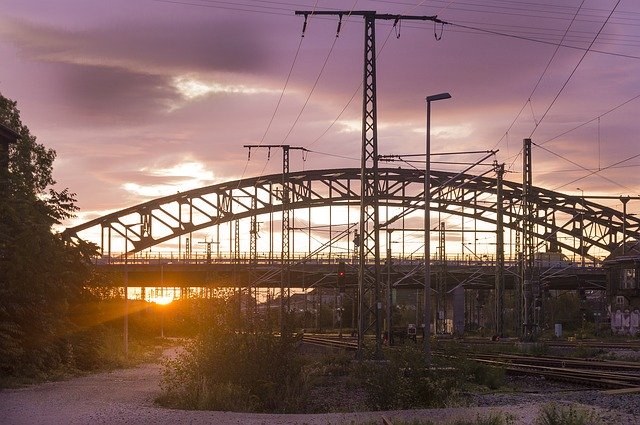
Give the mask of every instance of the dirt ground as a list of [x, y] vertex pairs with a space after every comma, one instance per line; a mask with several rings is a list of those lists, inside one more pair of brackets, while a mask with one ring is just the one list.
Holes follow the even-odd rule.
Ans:
[[[509, 406], [420, 410], [381, 412], [338, 413], [306, 415], [286, 414], [254, 414], [223, 412], [170, 410], [156, 406], [153, 401], [159, 392], [161, 369], [160, 364], [146, 364], [138, 367], [37, 385], [19, 389], [0, 390], [0, 423], [5, 424], [218, 424], [323, 424], [358, 424], [371, 421], [382, 423], [382, 418], [411, 420], [420, 419], [441, 423], [459, 418], [475, 419], [478, 414], [487, 414], [492, 411], [508, 412], [515, 416], [515, 424], [531, 424], [540, 405], [534, 402]], [[616, 424], [627, 423], [624, 417], [616, 416]]]

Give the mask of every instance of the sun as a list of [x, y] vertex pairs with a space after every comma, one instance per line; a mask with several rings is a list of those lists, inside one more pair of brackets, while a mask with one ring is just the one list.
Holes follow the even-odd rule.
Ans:
[[154, 297], [149, 299], [149, 301], [155, 303], [159, 305], [165, 305], [169, 304], [173, 301], [173, 297], [169, 296], [161, 296], [159, 297]]

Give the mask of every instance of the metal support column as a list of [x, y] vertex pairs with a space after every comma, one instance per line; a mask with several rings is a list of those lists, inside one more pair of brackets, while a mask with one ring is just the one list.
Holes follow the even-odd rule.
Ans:
[[523, 302], [524, 306], [523, 317], [523, 338], [526, 340], [534, 340], [538, 331], [535, 311], [539, 294], [539, 285], [536, 279], [534, 269], [535, 265], [534, 258], [534, 222], [536, 213], [533, 200], [531, 139], [523, 139], [523, 183], [522, 206], [523, 224], [522, 228], [523, 232], [523, 259], [522, 282]]
[[[381, 356], [380, 313], [380, 278], [379, 213], [378, 209], [379, 195], [378, 191], [379, 187], [377, 137], [376, 76], [375, 16], [367, 15], [365, 19], [365, 37], [362, 124], [361, 179], [360, 226], [359, 267], [358, 281], [359, 287], [359, 300], [358, 353], [362, 354], [364, 336], [367, 331], [373, 328], [375, 333], [375, 350], [376, 356]], [[374, 260], [371, 266], [366, 263], [370, 260]]]
[[[257, 220], [257, 216], [255, 213], [250, 216], [250, 249], [249, 256], [250, 254], [249, 263], [249, 293], [254, 293], [254, 299], [252, 302], [252, 327], [254, 326], [257, 314], [257, 287], [255, 283], [257, 280], [257, 242], [259, 227]], [[254, 195], [251, 199], [251, 207], [254, 212], [257, 210], [257, 189], [256, 187]]]
[[436, 332], [445, 333], [447, 332], [446, 319], [446, 295], [447, 291], [446, 284], [446, 251], [445, 247], [446, 239], [446, 227], [445, 222], [440, 222], [439, 231], [438, 261], [439, 261], [437, 272], [438, 277], [437, 296], [437, 303]]
[[[377, 134], [375, 23], [376, 19], [393, 20], [395, 25], [402, 20], [432, 21], [437, 23], [446, 24], [435, 16], [422, 16], [378, 14], [374, 11], [295, 11], [296, 15], [304, 15], [306, 28], [306, 18], [311, 15], [334, 15], [340, 18], [337, 34], [339, 34], [342, 16], [363, 16], [365, 21], [364, 70], [363, 81], [362, 140], [361, 171], [360, 230], [358, 286], [359, 301], [358, 340], [358, 357], [362, 358], [365, 333], [373, 328], [375, 333], [375, 356], [381, 357], [382, 336], [381, 331], [380, 259], [379, 214], [379, 186]], [[373, 264], [367, 263], [373, 260]]]
[[233, 267], [234, 271], [234, 276], [235, 284], [238, 290], [238, 310], [239, 314], [238, 319], [238, 324], [242, 323], [242, 305], [243, 291], [242, 284], [238, 275], [240, 258], [240, 223], [237, 218], [234, 222], [234, 255], [233, 259], [234, 265]]
[[290, 234], [290, 213], [289, 209], [290, 197], [289, 166], [289, 145], [282, 146], [283, 156], [282, 193], [282, 203], [283, 207], [282, 214], [282, 225], [281, 229], [282, 241], [281, 260], [282, 262], [280, 294], [280, 327], [281, 335], [285, 333], [286, 323], [285, 316], [287, 312], [288, 296], [284, 293], [290, 286], [290, 271], [289, 267], [290, 257], [290, 242], [289, 238]]
[[504, 264], [505, 260], [504, 253], [504, 225], [503, 202], [503, 187], [504, 165], [495, 163], [495, 168], [497, 180], [496, 191], [496, 259], [495, 282], [495, 316], [496, 336], [504, 337], [504, 295], [505, 286], [504, 277]]

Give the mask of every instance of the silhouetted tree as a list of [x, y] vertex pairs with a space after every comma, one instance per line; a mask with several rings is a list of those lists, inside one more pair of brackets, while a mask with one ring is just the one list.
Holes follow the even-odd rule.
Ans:
[[69, 341], [69, 306], [81, 298], [84, 294], [83, 287], [91, 273], [89, 257], [95, 247], [87, 245], [71, 246], [64, 243], [60, 235], [53, 230], [53, 226], [72, 216], [76, 210], [74, 195], [67, 190], [57, 191], [52, 188], [55, 183], [52, 175], [55, 152], [38, 143], [27, 127], [21, 121], [17, 103], [0, 95], [0, 122], [16, 131], [20, 136], [18, 142], [10, 146], [8, 175], [4, 176], [3, 199], [0, 199], [0, 375], [31, 374], [45, 372], [69, 361], [70, 354]]

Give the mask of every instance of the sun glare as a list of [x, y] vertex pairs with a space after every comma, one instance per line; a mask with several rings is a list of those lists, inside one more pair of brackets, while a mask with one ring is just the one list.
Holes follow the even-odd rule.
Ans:
[[265, 88], [245, 86], [245, 85], [224, 84], [216, 82], [207, 82], [187, 76], [175, 77], [173, 82], [174, 86], [183, 97], [190, 100], [211, 94], [249, 94], [247, 95], [266, 93], [277, 93], [277, 91]]
[[155, 303], [159, 305], [167, 305], [171, 303], [173, 301], [173, 297], [169, 296], [162, 296], [158, 297], [150, 298], [149, 301]]
[[158, 169], [143, 168], [139, 171], [145, 175], [163, 178], [165, 182], [154, 184], [148, 184], [144, 185], [133, 182], [127, 182], [122, 185], [123, 190], [139, 196], [152, 197], [157, 197], [164, 196], [169, 193], [182, 192], [212, 184], [216, 181], [215, 175], [202, 163], [193, 161], [179, 163], [167, 168], [156, 168]]

